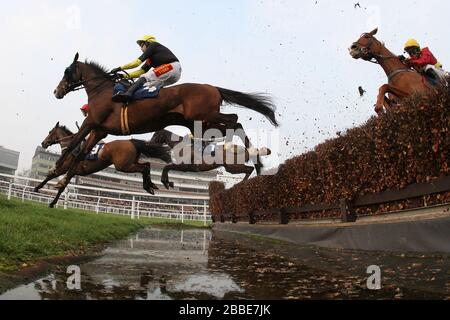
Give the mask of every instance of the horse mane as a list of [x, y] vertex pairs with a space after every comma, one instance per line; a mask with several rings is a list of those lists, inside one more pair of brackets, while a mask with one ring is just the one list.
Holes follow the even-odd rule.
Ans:
[[109, 71], [106, 67], [95, 61], [90, 60], [86, 59], [85, 62], [85, 64], [93, 69], [94, 69], [94, 71], [100, 75], [104, 76], [106, 78], [110, 79], [111, 77]]
[[70, 129], [69, 129], [65, 126], [59, 126], [59, 128], [63, 130], [66, 134], [70, 135], [74, 135], [73, 134]]

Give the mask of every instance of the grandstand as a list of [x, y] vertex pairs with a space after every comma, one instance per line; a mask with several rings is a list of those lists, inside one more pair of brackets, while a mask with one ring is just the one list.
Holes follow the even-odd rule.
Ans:
[[14, 175], [18, 167], [18, 165], [20, 153], [0, 146], [0, 174], [5, 174]]

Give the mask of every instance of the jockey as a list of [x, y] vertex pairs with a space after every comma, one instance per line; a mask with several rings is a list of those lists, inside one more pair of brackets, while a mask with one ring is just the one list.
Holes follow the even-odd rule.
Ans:
[[405, 50], [411, 58], [405, 60], [405, 64], [414, 69], [418, 72], [427, 76], [436, 84], [440, 81], [445, 79], [446, 73], [442, 68], [442, 64], [437, 60], [428, 47], [422, 49], [419, 43], [415, 39], [411, 39], [406, 42], [405, 46]]
[[149, 88], [155, 87], [157, 89], [174, 84], [180, 80], [182, 71], [180, 63], [178, 59], [168, 48], [157, 42], [154, 36], [147, 35], [136, 41], [143, 53], [139, 58], [130, 63], [114, 69], [110, 72], [114, 73], [135, 68], [142, 65], [141, 69], [129, 73], [129, 78], [139, 78], [125, 93], [120, 92], [113, 97], [113, 101], [118, 102], [126, 103], [130, 102], [134, 93], [144, 84]]
[[[89, 161], [93, 160], [94, 161], [98, 160], [98, 157], [99, 153], [103, 148], [105, 144], [105, 143], [103, 140], [99, 142], [98, 143], [93, 149], [86, 157], [85, 160]], [[89, 109], [89, 105], [88, 104], [84, 104], [80, 109], [84, 117], [87, 117], [88, 115]], [[87, 136], [85, 140], [86, 142], [89, 136], [88, 137]]]

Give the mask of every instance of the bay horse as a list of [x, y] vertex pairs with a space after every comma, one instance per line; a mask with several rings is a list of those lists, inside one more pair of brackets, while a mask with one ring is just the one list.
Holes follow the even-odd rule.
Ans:
[[[167, 145], [178, 154], [173, 155], [175, 162], [164, 167], [161, 180], [164, 186], [168, 189], [173, 188], [174, 184], [169, 179], [169, 171], [194, 172], [208, 172], [222, 167], [228, 172], [232, 174], [245, 174], [244, 181], [248, 180], [255, 170], [254, 166], [248, 166], [244, 163], [250, 162], [251, 156], [249, 152], [246, 148], [235, 145], [227, 144], [218, 146], [213, 150], [214, 154], [209, 153], [204, 150], [211, 144], [209, 142], [199, 141], [201, 150], [197, 150], [195, 144], [190, 137], [184, 138], [166, 130], [155, 132], [150, 142], [157, 145]], [[260, 156], [267, 156], [271, 154], [271, 150], [264, 148], [263, 149], [254, 151]], [[202, 163], [196, 163], [196, 159], [200, 159]], [[187, 163], [183, 162], [187, 158]]]
[[[278, 126], [275, 113], [275, 106], [270, 96], [263, 94], [248, 94], [212, 86], [199, 84], [185, 84], [161, 89], [158, 98], [135, 101], [128, 105], [113, 102], [112, 97], [117, 75], [112, 75], [105, 68], [94, 62], [78, 62], [79, 54], [77, 53], [71, 65], [65, 70], [64, 75], [54, 92], [56, 99], [62, 99], [69, 93], [84, 88], [88, 96], [88, 102], [90, 106], [90, 112], [72, 141], [57, 163], [58, 167], [70, 157], [72, 164], [69, 168], [74, 168], [76, 163], [82, 160], [98, 142], [109, 134], [119, 136], [127, 136], [131, 134], [144, 134], [158, 131], [170, 126], [177, 125], [186, 127], [195, 134], [194, 122], [198, 121], [205, 124], [207, 128], [233, 129], [244, 133], [241, 137], [244, 141], [246, 148], [250, 149], [252, 146], [242, 126], [238, 121], [238, 116], [234, 114], [230, 115], [222, 114], [220, 110], [223, 102], [247, 108], [265, 116], [274, 126]], [[90, 134], [78, 157], [71, 157], [72, 151]], [[259, 175], [263, 165], [258, 155], [256, 168]], [[68, 169], [66, 181], [70, 181], [74, 174], [73, 169]]]
[[[361, 59], [378, 64], [383, 68], [388, 78], [388, 83], [380, 87], [375, 108], [376, 114], [381, 114], [385, 108], [387, 109], [393, 106], [393, 101], [416, 94], [429, 94], [434, 91], [430, 84], [428, 84], [424, 76], [406, 66], [399, 57], [388, 50], [383, 43], [375, 38], [378, 28], [368, 33], [363, 34], [360, 39], [353, 43], [349, 49], [350, 55], [355, 59]], [[386, 98], [386, 94], [389, 94], [389, 98]]]
[[[105, 144], [98, 154], [98, 160], [86, 160], [78, 162], [74, 170], [74, 174], [80, 176], [87, 176], [101, 171], [113, 165], [119, 171], [125, 173], [141, 173], [143, 177], [143, 189], [153, 195], [158, 188], [151, 180], [151, 166], [150, 162], [140, 162], [141, 155], [151, 158], [157, 158], [167, 163], [171, 162], [170, 148], [152, 143], [139, 140], [128, 140], [124, 141], [115, 141]], [[42, 143], [44, 150], [53, 145], [59, 144], [62, 150], [66, 150], [74, 136], [72, 132], [64, 126], [60, 126], [59, 121]], [[70, 158], [61, 165], [50, 171], [47, 177], [34, 191], [38, 192], [50, 181], [60, 176], [66, 172], [70, 163]], [[56, 186], [60, 189], [58, 197], [50, 204], [51, 209], [55, 206], [60, 196], [65, 188], [66, 182], [64, 179]]]

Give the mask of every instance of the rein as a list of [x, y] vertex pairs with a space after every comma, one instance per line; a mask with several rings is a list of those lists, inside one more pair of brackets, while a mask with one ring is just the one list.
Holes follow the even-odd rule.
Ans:
[[385, 46], [380, 42], [376, 40], [372, 35], [367, 46], [363, 46], [358, 42], [353, 43], [354, 45], [358, 45], [360, 48], [360, 52], [364, 55], [369, 57], [371, 59], [366, 59], [368, 62], [380, 65], [380, 62], [377, 60], [384, 60], [397, 58], [394, 56], [383, 56], [383, 55], [371, 52], [371, 48], [375, 42], [378, 42], [380, 46], [380, 53]]
[[[87, 91], [86, 87], [86, 83], [88, 83], [104, 77], [104, 75], [100, 75], [102, 76], [97, 76], [87, 80], [82, 79], [70, 85], [67, 93], [72, 92], [79, 91], [85, 89]], [[115, 73], [106, 74], [111, 77], [110, 79], [106, 79], [94, 88], [88, 92], [86, 93], [92, 97], [98, 94], [98, 90], [105, 84], [110, 81], [115, 81], [121, 78]], [[129, 76], [129, 74], [125, 71], [123, 71], [125, 74]]]
[[[93, 78], [86, 80], [81, 80], [72, 84], [69, 88], [67, 93], [79, 91], [85, 89], [87, 90], [85, 86], [87, 82], [88, 83], [104, 77], [103, 75], [101, 76], [93, 77]], [[98, 90], [102, 88], [105, 84], [110, 83], [108, 82], [115, 79], [113, 78], [109, 79], [106, 79], [87, 93], [91, 95], [91, 98], [97, 94], [98, 94]]]

